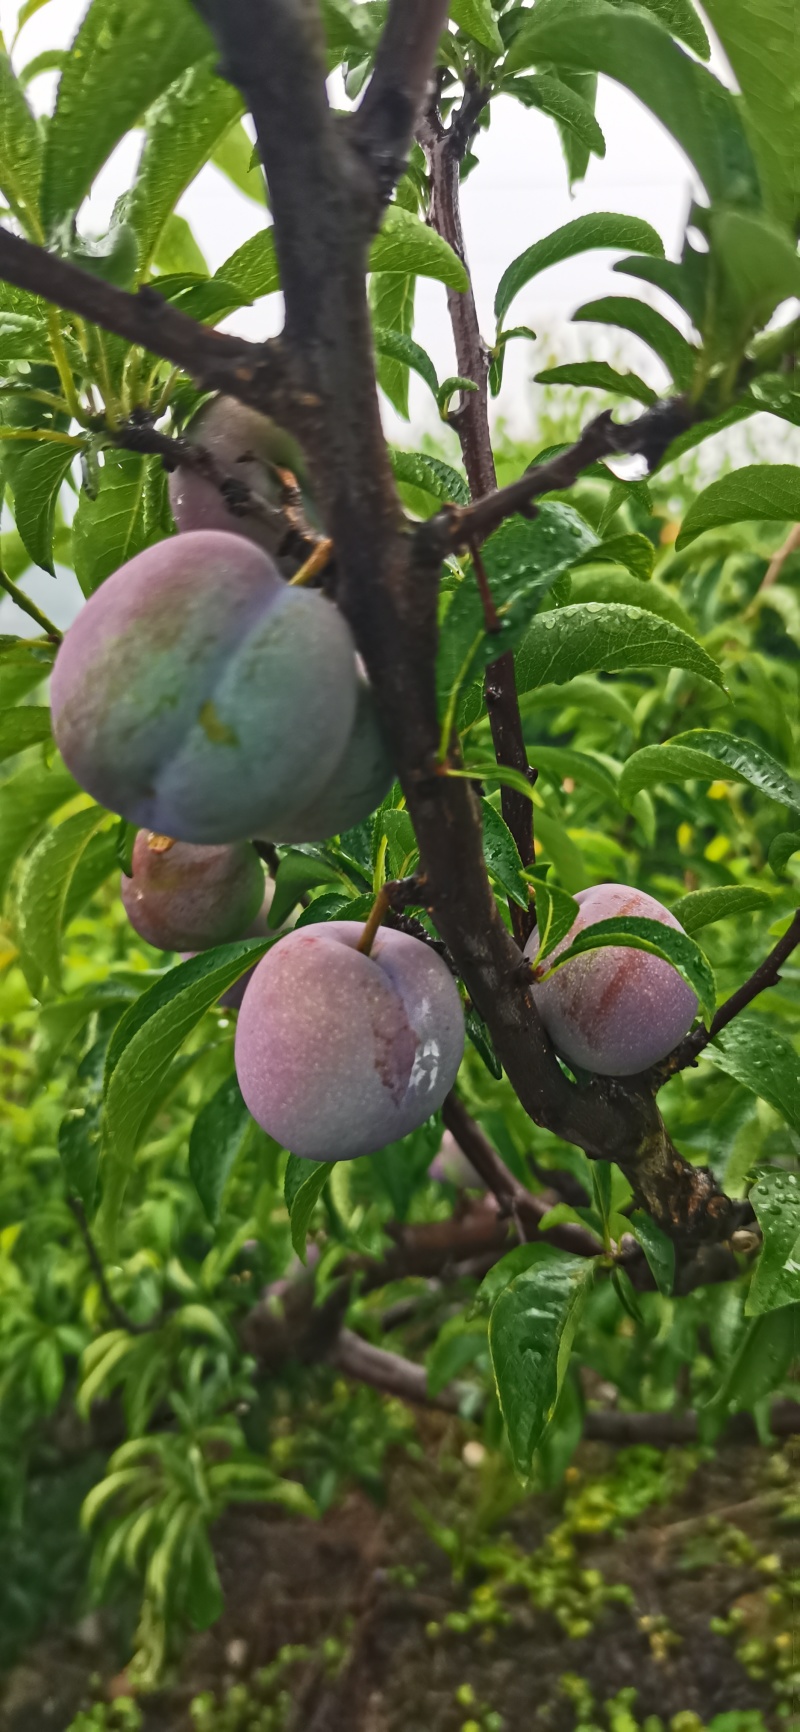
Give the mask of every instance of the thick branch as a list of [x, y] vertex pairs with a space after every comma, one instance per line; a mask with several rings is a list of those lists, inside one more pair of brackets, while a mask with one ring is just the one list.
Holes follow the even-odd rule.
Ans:
[[673, 1075], [695, 1063], [699, 1055], [719, 1033], [747, 1008], [762, 991], [779, 984], [781, 968], [800, 943], [800, 910], [798, 910], [786, 932], [753, 974], [718, 1010], [708, 1030], [702, 1026], [688, 1036], [654, 1073], [660, 1085]]
[[120, 289], [0, 227], [0, 278], [174, 363], [206, 388], [227, 391], [256, 406], [273, 405], [280, 418], [287, 385], [280, 341], [258, 345], [213, 331], [170, 306], [153, 287], [143, 287], [135, 295]]
[[405, 166], [410, 141], [429, 83], [438, 41], [447, 24], [450, 0], [392, 0], [387, 21], [377, 53], [373, 75], [353, 122], [353, 132], [358, 148], [367, 156], [377, 176], [381, 200], [387, 202]]

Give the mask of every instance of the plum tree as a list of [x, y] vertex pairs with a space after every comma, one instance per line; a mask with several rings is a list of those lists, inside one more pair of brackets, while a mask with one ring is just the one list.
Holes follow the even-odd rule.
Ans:
[[[669, 963], [642, 950], [611, 945], [572, 959], [550, 978], [532, 987], [537, 1009], [558, 1053], [570, 1063], [600, 1075], [632, 1076], [663, 1058], [690, 1029], [697, 1010], [697, 997]], [[551, 961], [568, 948], [580, 932], [602, 920], [623, 915], [651, 919], [681, 931], [680, 923], [661, 903], [645, 892], [617, 883], [604, 883], [577, 893], [580, 911], [569, 933], [553, 951]], [[533, 959], [538, 948], [538, 931], [535, 927], [524, 952]]]
[[271, 839], [284, 843], [302, 843], [323, 839], [348, 830], [362, 821], [380, 804], [393, 779], [391, 763], [377, 720], [371, 689], [364, 677], [358, 680], [357, 706], [353, 725], [342, 755], [326, 785], [311, 802], [287, 820], [280, 834]]
[[414, 936], [382, 928], [368, 956], [358, 950], [363, 928], [355, 922], [337, 921], [318, 927], [303, 927], [288, 934], [259, 962], [243, 999], [236, 1036], [236, 1067], [242, 1094], [254, 1118], [273, 1137], [299, 1156], [331, 1162], [373, 1152], [417, 1129], [440, 1106], [455, 1079], [464, 1047], [464, 1019], [458, 990], [450, 972], [437, 953]]
[[256, 850], [248, 841], [225, 845], [201, 846], [179, 842], [140, 829], [134, 843], [131, 874], [121, 876], [121, 897], [128, 917], [135, 930], [150, 943], [163, 950], [205, 949], [243, 937], [257, 916], [264, 899], [264, 871]]
[[[217, 396], [202, 406], [187, 427], [185, 437], [206, 450], [219, 468], [241, 481], [263, 506], [277, 506], [282, 498], [278, 470], [289, 470], [301, 484], [306, 476], [302, 456], [295, 440], [272, 420], [226, 396]], [[178, 531], [223, 530], [247, 537], [273, 555], [286, 529], [282, 519], [275, 527], [255, 512], [233, 512], [220, 488], [196, 470], [180, 464], [169, 477], [169, 500]], [[314, 516], [310, 506], [307, 515]]]
[[310, 803], [327, 784], [346, 747], [354, 723], [358, 692], [353, 639], [340, 611], [319, 592], [285, 585], [268, 556], [241, 537], [207, 529], [172, 538], [140, 553], [94, 592], [66, 635], [54, 667], [51, 691], [54, 732], [62, 756], [81, 786], [103, 804], [139, 826], [192, 843], [220, 843], [281, 834], [299, 799]]

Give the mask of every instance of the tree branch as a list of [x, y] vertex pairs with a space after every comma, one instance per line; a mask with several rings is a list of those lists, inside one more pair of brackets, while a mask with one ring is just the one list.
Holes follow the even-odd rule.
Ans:
[[373, 75], [352, 123], [353, 135], [357, 146], [369, 160], [377, 176], [381, 202], [387, 202], [406, 164], [409, 145], [430, 79], [438, 40], [447, 26], [450, 0], [391, 0], [387, 21], [377, 53]]
[[272, 404], [280, 420], [285, 419], [286, 376], [279, 340], [258, 345], [211, 330], [169, 305], [152, 286], [141, 287], [135, 295], [120, 289], [0, 227], [0, 279], [29, 292], [173, 363], [204, 387], [227, 392], [256, 407]]
[[157, 1331], [163, 1324], [162, 1314], [147, 1323], [138, 1323], [131, 1319], [114, 1298], [108, 1283], [105, 1267], [91, 1232], [82, 1202], [76, 1197], [67, 1195], [66, 1202], [78, 1225], [89, 1262], [111, 1321], [119, 1328], [132, 1335], [139, 1336]]
[[696, 1063], [698, 1055], [764, 990], [780, 983], [780, 969], [800, 943], [800, 910], [798, 910], [786, 932], [748, 980], [719, 1008], [708, 1029], [702, 1026], [686, 1037], [666, 1060], [651, 1073], [659, 1087], [676, 1073]]
[[569, 1223], [552, 1228], [542, 1235], [539, 1231], [541, 1221], [553, 1205], [545, 1196], [532, 1194], [515, 1176], [501, 1159], [478, 1124], [474, 1121], [457, 1095], [452, 1090], [444, 1102], [442, 1112], [443, 1122], [499, 1204], [501, 1213], [514, 1219], [522, 1239], [531, 1240], [539, 1238], [582, 1257], [591, 1257], [603, 1253], [602, 1243], [590, 1231]]

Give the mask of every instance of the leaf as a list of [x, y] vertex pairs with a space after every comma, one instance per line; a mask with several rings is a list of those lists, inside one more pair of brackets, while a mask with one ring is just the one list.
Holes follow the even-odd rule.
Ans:
[[800, 519], [800, 467], [786, 464], [755, 464], [731, 472], [705, 489], [694, 502], [684, 519], [676, 545], [679, 551], [706, 531], [741, 521], [772, 521], [792, 523]]
[[[388, 273], [377, 273], [369, 279], [369, 302], [374, 329], [382, 332], [391, 331], [400, 337], [410, 339], [414, 327], [416, 276]], [[407, 420], [409, 415], [409, 373], [407, 363], [393, 359], [385, 349], [377, 351], [377, 373], [379, 385], [399, 414]]]
[[223, 262], [216, 274], [217, 278], [241, 291], [246, 300], [253, 301], [277, 291], [281, 285], [272, 228], [267, 228], [252, 236]]
[[134, 453], [107, 450], [104, 454], [104, 465], [100, 473], [100, 487], [96, 498], [92, 500], [86, 490], [82, 489], [73, 524], [73, 553], [75, 570], [83, 593], [87, 598], [113, 573], [150, 543], [146, 515], [148, 461]]
[[503, 1075], [502, 1066], [497, 1056], [488, 1027], [471, 1005], [465, 1011], [465, 1026], [467, 1035], [477, 1051], [490, 1074], [498, 1081]]
[[117, 144], [185, 68], [214, 51], [210, 36], [188, 0], [93, 0], [75, 38], [59, 83], [54, 114], [48, 126], [42, 175], [42, 210], [45, 229], [54, 231], [79, 209], [99, 170]]
[[208, 1219], [213, 1223], [218, 1220], [221, 1202], [227, 1181], [236, 1163], [246, 1147], [254, 1130], [254, 1123], [243, 1100], [235, 1073], [226, 1079], [201, 1109], [194, 1121], [189, 1139], [189, 1172]]
[[717, 320], [722, 324], [718, 344], [723, 351], [727, 343], [743, 342], [752, 329], [766, 324], [781, 302], [800, 294], [800, 264], [793, 235], [765, 214], [728, 208], [712, 211], [709, 224], [711, 249], [722, 276]]
[[745, 1014], [738, 1017], [704, 1050], [702, 1057], [771, 1105], [796, 1133], [800, 1136], [800, 1058], [788, 1038], [761, 1015]]
[[20, 8], [17, 15], [16, 30], [14, 41], [15, 43], [25, 24], [45, 5], [49, 4], [49, 0], [24, 0], [24, 4]]
[[180, 197], [225, 138], [244, 109], [239, 93], [215, 74], [214, 61], [203, 61], [185, 70], [150, 109], [147, 116], [145, 138], [132, 190], [121, 199], [117, 213], [131, 223], [139, 239], [139, 274], [146, 277], [166, 223]]
[[743, 98], [742, 118], [757, 160], [766, 203], [774, 215], [793, 227], [800, 210], [800, 86], [798, 81], [797, 18], [795, 0], [706, 0], [705, 10], [725, 49]]
[[90, 1100], [87, 1106], [67, 1112], [61, 1122], [58, 1133], [58, 1152], [69, 1193], [81, 1199], [89, 1219], [94, 1215], [102, 1135], [102, 1105], [99, 1098]]
[[[42, 640], [17, 639], [12, 637], [0, 637], [0, 708], [5, 708], [16, 704], [20, 698], [27, 695], [42, 683], [50, 674], [57, 648], [55, 644]], [[6, 570], [9, 562], [5, 553]]]
[[389, 447], [389, 455], [394, 475], [397, 480], [419, 489], [438, 501], [466, 504], [470, 501], [466, 482], [458, 473], [442, 460], [423, 453], [402, 451]]
[[526, 1478], [530, 1474], [535, 1451], [554, 1412], [567, 1369], [574, 1338], [593, 1276], [593, 1264], [544, 1245], [524, 1247], [529, 1252], [539, 1253], [499, 1293], [489, 1319], [489, 1343], [498, 1396], [517, 1473]]
[[638, 608], [592, 602], [564, 608], [538, 616], [531, 623], [516, 654], [517, 683], [520, 693], [546, 683], [564, 683], [576, 675], [600, 669], [607, 671], [659, 666], [682, 667], [720, 686], [723, 680], [719, 667], [696, 641], [678, 628]]
[[754, 1318], [747, 1329], [733, 1361], [715, 1395], [703, 1412], [710, 1415], [715, 1410], [751, 1408], [764, 1397], [772, 1393], [783, 1381], [797, 1353], [800, 1308], [789, 1305]]
[[314, 1162], [289, 1153], [284, 1182], [284, 1195], [290, 1219], [292, 1243], [294, 1250], [304, 1264], [306, 1263], [306, 1240], [315, 1206], [333, 1169], [334, 1162]]
[[275, 880], [275, 888], [268, 914], [268, 927], [273, 931], [280, 927], [309, 891], [324, 883], [331, 882], [341, 884], [340, 874], [322, 858], [315, 854], [297, 850], [291, 850], [282, 855]]
[[771, 870], [778, 879], [786, 876], [785, 870], [789, 860], [800, 848], [800, 833], [782, 833], [775, 838], [768, 849], [768, 862]]
[[535, 243], [515, 259], [502, 276], [495, 297], [495, 315], [499, 326], [519, 290], [543, 270], [557, 263], [589, 250], [611, 248], [663, 255], [663, 243], [651, 225], [642, 219], [610, 213], [592, 212], [575, 219]]
[[536, 881], [536, 919], [538, 946], [534, 960], [537, 965], [550, 954], [571, 929], [579, 912], [579, 906], [574, 897], [546, 881]]
[[[710, 54], [710, 46], [707, 35], [700, 18], [690, 0], [638, 0], [638, 3], [654, 14], [670, 33], [684, 41], [700, 58], [708, 60]], [[612, 4], [628, 6], [630, 0], [612, 0]]]
[[596, 922], [579, 933], [570, 946], [551, 962], [542, 979], [548, 979], [572, 959], [599, 948], [616, 947], [641, 949], [669, 963], [696, 995], [700, 1014], [708, 1027], [713, 1018], [716, 1006], [716, 984], [710, 964], [698, 945], [682, 931], [677, 931], [657, 921], [623, 914]]
[[214, 1555], [207, 1531], [198, 1524], [191, 1549], [189, 1566], [184, 1579], [184, 1587], [186, 1611], [191, 1623], [196, 1630], [203, 1631], [210, 1628], [221, 1617], [225, 1602]]
[[0, 786], [0, 901], [5, 891], [15, 862], [40, 830], [50, 814], [74, 798], [81, 791], [59, 760], [50, 766], [36, 766], [23, 770]]
[[247, 197], [262, 206], [267, 204], [265, 181], [258, 154], [242, 122], [237, 122], [231, 128], [212, 153], [211, 159], [216, 167]]
[[54, 576], [53, 547], [56, 507], [61, 487], [75, 459], [76, 447], [44, 441], [26, 453], [16, 467], [14, 477], [14, 513], [17, 530], [33, 562]]
[[800, 812], [800, 786], [765, 749], [751, 741], [729, 734], [710, 730], [696, 729], [674, 737], [663, 745], [644, 747], [628, 760], [623, 770], [619, 786], [619, 797], [625, 805], [638, 789], [666, 782], [700, 779], [714, 781], [721, 779], [748, 784], [767, 797]]
[[528, 107], [535, 107], [555, 119], [575, 137], [575, 141], [588, 153], [593, 153], [602, 158], [606, 153], [606, 142], [591, 105], [584, 97], [561, 78], [548, 74], [504, 80], [501, 86], [502, 93], [514, 97]]
[[7, 54], [0, 52], [0, 191], [27, 234], [32, 238], [41, 239], [38, 217], [38, 203], [41, 168], [41, 138], [35, 118], [27, 102]]
[[47, 325], [39, 318], [25, 313], [7, 312], [0, 311], [0, 362], [19, 360], [32, 360], [50, 361], [52, 357], [49, 331]]
[[537, 805], [535, 817], [536, 836], [547, 857], [552, 863], [565, 889], [573, 895], [588, 884], [587, 870], [581, 852], [563, 824]]
[[26, 706], [0, 710], [0, 762], [50, 738], [51, 732], [49, 708]]
[[483, 832], [483, 848], [488, 871], [510, 898], [520, 907], [527, 910], [529, 903], [529, 892], [518, 850], [512, 834], [501, 815], [489, 800], [483, 799], [481, 803]]
[[628, 87], [663, 124], [693, 162], [711, 200], [756, 204], [760, 201], [758, 175], [735, 97], [705, 68], [679, 48], [658, 20], [632, 8], [617, 9], [605, 0], [558, 0], [537, 8], [516, 37], [504, 63], [509, 72], [547, 61], [566, 68], [603, 73]]
[[772, 901], [770, 894], [754, 887], [729, 885], [689, 893], [673, 905], [672, 911], [686, 932], [692, 934], [713, 923], [725, 918], [737, 917], [747, 913], [763, 911]]
[[621, 373], [605, 362], [597, 361], [568, 363], [548, 368], [535, 375], [535, 382], [546, 384], [561, 384], [574, 386], [581, 389], [594, 388], [610, 393], [627, 397], [648, 407], [657, 400], [657, 393], [634, 373]]
[[644, 302], [625, 296], [607, 296], [588, 303], [576, 310], [572, 317], [575, 322], [596, 322], [613, 325], [627, 330], [641, 339], [659, 356], [677, 385], [682, 389], [688, 388], [692, 380], [697, 352], [677, 328], [661, 314]]
[[388, 357], [407, 369], [412, 368], [424, 380], [438, 401], [439, 391], [439, 383], [434, 365], [427, 353], [408, 335], [401, 331], [388, 329], [376, 328], [374, 332], [375, 347], [378, 355]]
[[497, 26], [492, 7], [491, 0], [451, 0], [450, 15], [453, 20], [464, 33], [482, 45], [500, 55], [504, 54], [504, 43]]
[[109, 814], [103, 809], [94, 805], [75, 814], [47, 833], [27, 860], [20, 882], [17, 899], [17, 919], [24, 948], [37, 967], [57, 988], [61, 988], [61, 942], [66, 902], [73, 876], [86, 847], [102, 825], [108, 822]]
[[605, 764], [597, 758], [571, 747], [559, 747], [547, 745], [538, 741], [530, 745], [529, 750], [537, 769], [546, 773], [556, 786], [560, 787], [565, 777], [571, 777], [578, 781], [583, 781], [606, 798], [615, 799], [617, 783], [616, 777]]
[[588, 601], [632, 605], [668, 621], [691, 637], [696, 637], [696, 626], [677, 598], [673, 590], [653, 579], [641, 579], [622, 566], [612, 567], [605, 564], [606, 552], [613, 542], [607, 542], [597, 551], [597, 565], [587, 560], [585, 567], [578, 567], [572, 575], [571, 602], [575, 604]]
[[405, 1221], [418, 1186], [423, 1180], [442, 1141], [442, 1124], [437, 1114], [416, 1131], [379, 1151], [370, 1158], [370, 1170], [374, 1172], [387, 1194], [396, 1219]]
[[397, 204], [391, 204], [387, 209], [381, 229], [372, 244], [367, 268], [372, 272], [389, 272], [404, 275], [420, 275], [432, 278], [462, 292], [468, 288], [469, 281], [465, 267], [448, 243], [416, 215]]
[[674, 1244], [645, 1211], [635, 1209], [628, 1218], [629, 1228], [644, 1252], [660, 1293], [668, 1298], [673, 1294], [676, 1256]]
[[749, 1198], [761, 1227], [764, 1241], [746, 1303], [746, 1315], [756, 1316], [800, 1301], [800, 1179], [794, 1172], [770, 1172], [763, 1175], [750, 1192]]

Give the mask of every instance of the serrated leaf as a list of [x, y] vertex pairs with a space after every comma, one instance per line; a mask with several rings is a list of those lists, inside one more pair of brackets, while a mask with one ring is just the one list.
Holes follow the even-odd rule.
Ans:
[[[369, 279], [369, 300], [373, 327], [384, 332], [389, 330], [402, 338], [410, 338], [414, 327], [416, 282], [416, 276], [388, 273], [375, 273]], [[409, 371], [406, 363], [393, 359], [387, 351], [377, 350], [377, 374], [379, 384], [398, 413], [407, 420], [409, 415]]]
[[659, 1292], [669, 1298], [673, 1293], [676, 1260], [674, 1244], [645, 1211], [635, 1209], [628, 1218], [629, 1229], [643, 1249]]
[[504, 94], [511, 95], [528, 107], [534, 107], [554, 118], [573, 135], [582, 149], [601, 158], [606, 155], [606, 142], [591, 104], [561, 78], [548, 74], [504, 80], [501, 88]]
[[752, 887], [730, 885], [692, 892], [686, 895], [673, 905], [672, 911], [683, 927], [690, 935], [713, 923], [725, 918], [736, 917], [753, 912], [763, 912], [770, 904], [772, 899], [768, 892]]
[[[642, 5], [656, 17], [672, 35], [680, 39], [700, 57], [707, 60], [710, 55], [710, 44], [702, 22], [690, 0], [638, 0], [638, 4]], [[612, 0], [613, 5], [627, 5], [629, 0]]]
[[526, 1265], [499, 1293], [489, 1318], [489, 1343], [499, 1402], [507, 1430], [515, 1468], [522, 1477], [530, 1475], [535, 1451], [554, 1412], [567, 1370], [574, 1337], [593, 1277], [593, 1264], [544, 1245], [524, 1247], [529, 1254]]
[[14, 513], [17, 530], [34, 564], [54, 575], [53, 546], [56, 507], [61, 487], [75, 459], [76, 447], [52, 442], [42, 442], [26, 453], [15, 469], [14, 480]]
[[225, 1080], [195, 1118], [189, 1141], [189, 1172], [206, 1214], [212, 1223], [217, 1221], [224, 1190], [233, 1168], [249, 1142], [254, 1130], [254, 1123], [243, 1100], [235, 1073]]
[[705, 10], [725, 49], [743, 98], [742, 115], [758, 164], [765, 201], [772, 212], [792, 227], [800, 211], [800, 83], [797, 47], [797, 15], [794, 0], [706, 0]]
[[396, 203], [388, 207], [381, 229], [372, 244], [367, 268], [372, 272], [387, 272], [404, 275], [422, 275], [442, 282], [453, 289], [463, 292], [470, 285], [466, 269], [449, 244], [416, 215]]
[[148, 545], [150, 540], [146, 516], [148, 463], [153, 461], [125, 451], [105, 451], [97, 497], [93, 500], [83, 488], [73, 523], [73, 554], [75, 571], [84, 596], [89, 597], [104, 580]]
[[490, 0], [451, 0], [450, 15], [453, 20], [464, 33], [485, 47], [499, 54], [504, 53], [504, 43], [497, 26]]
[[49, 331], [46, 323], [41, 319], [24, 312], [0, 311], [0, 362], [22, 360], [50, 362], [52, 358]]
[[108, 822], [109, 815], [103, 808], [93, 806], [75, 814], [47, 833], [29, 857], [19, 884], [16, 907], [17, 921], [23, 947], [38, 968], [57, 988], [61, 988], [61, 942], [65, 908], [72, 878], [86, 848], [101, 826]]
[[687, 389], [691, 383], [698, 353], [677, 328], [660, 313], [646, 303], [627, 296], [606, 296], [586, 304], [573, 313], [574, 322], [595, 322], [612, 325], [627, 330], [645, 342], [661, 359], [675, 382], [682, 389]]
[[466, 482], [452, 467], [440, 459], [418, 452], [407, 452], [389, 447], [389, 455], [394, 475], [397, 480], [428, 494], [432, 500], [465, 504], [469, 503], [469, 493]]
[[290, 1154], [288, 1158], [284, 1182], [284, 1195], [290, 1219], [292, 1243], [294, 1250], [305, 1265], [306, 1259], [306, 1240], [314, 1209], [335, 1164], [331, 1162], [315, 1162]]
[[536, 881], [536, 926], [538, 945], [534, 960], [537, 965], [550, 954], [571, 929], [579, 912], [579, 906], [573, 896], [546, 881]]
[[746, 1303], [746, 1315], [754, 1316], [800, 1302], [800, 1179], [795, 1172], [771, 1172], [763, 1175], [749, 1193], [749, 1198], [762, 1230], [763, 1244]]
[[634, 607], [590, 602], [540, 615], [532, 621], [516, 654], [517, 682], [520, 693], [546, 683], [563, 683], [577, 675], [601, 669], [607, 671], [659, 666], [685, 668], [721, 687], [722, 677], [719, 667], [697, 642], [674, 625]]
[[165, 226], [180, 197], [225, 138], [244, 109], [242, 99], [233, 86], [215, 75], [214, 62], [205, 60], [181, 73], [148, 112], [144, 141], [133, 188], [118, 204], [118, 213], [133, 226], [139, 241], [139, 275], [146, 276]]
[[3, 897], [13, 865], [40, 830], [50, 815], [77, 795], [80, 789], [58, 759], [52, 766], [37, 766], [23, 770], [0, 786], [0, 901]]
[[738, 1017], [716, 1037], [714, 1042], [704, 1050], [702, 1057], [771, 1105], [796, 1133], [800, 1135], [800, 1058], [788, 1038], [761, 1015], [745, 1014]]
[[710, 964], [698, 945], [686, 933], [664, 926], [661, 922], [629, 915], [620, 915], [596, 922], [578, 934], [571, 945], [552, 961], [542, 979], [549, 979], [571, 960], [599, 948], [614, 947], [641, 949], [669, 963], [697, 996], [699, 1011], [706, 1025], [710, 1024], [716, 1010], [716, 984]]
[[75, 38], [59, 83], [54, 114], [48, 127], [42, 174], [42, 211], [45, 228], [50, 232], [78, 210], [96, 175], [117, 144], [185, 68], [213, 52], [213, 44], [196, 11], [184, 0], [93, 0]]
[[696, 637], [696, 627], [691, 617], [682, 606], [672, 589], [652, 578], [644, 580], [633, 575], [631, 571], [620, 566], [615, 568], [605, 564], [606, 550], [611, 544], [607, 542], [598, 550], [596, 566], [587, 560], [587, 569], [580, 567], [572, 573], [571, 600], [573, 604], [592, 601], [634, 606], [668, 621], [691, 637]]
[[51, 733], [49, 709], [43, 707], [24, 706], [0, 710], [0, 762], [48, 739]]
[[678, 550], [687, 546], [699, 535], [727, 524], [745, 521], [772, 521], [792, 523], [800, 519], [800, 466], [756, 463], [731, 472], [705, 489], [694, 502], [684, 519], [676, 545]]
[[254, 234], [225, 260], [216, 273], [216, 277], [240, 291], [247, 300], [253, 301], [277, 291], [280, 286], [280, 279], [272, 227]]
[[38, 216], [38, 204], [41, 169], [41, 138], [36, 121], [7, 55], [0, 52], [0, 191], [30, 238], [41, 239]]
[[618, 9], [604, 0], [560, 0], [535, 10], [512, 44], [504, 64], [509, 73], [546, 60], [565, 68], [603, 73], [626, 86], [655, 114], [692, 161], [711, 199], [757, 204], [760, 190], [756, 168], [735, 97], [705, 68], [679, 48], [659, 21], [637, 9]]
[[768, 861], [770, 868], [776, 877], [781, 878], [785, 876], [785, 869], [791, 857], [800, 850], [800, 833], [782, 833], [775, 838], [768, 849]]
[[612, 249], [632, 250], [663, 255], [663, 244], [657, 232], [643, 219], [611, 213], [596, 213], [592, 212], [577, 218], [536, 242], [516, 258], [503, 274], [495, 296], [495, 315], [499, 326], [519, 290], [544, 269], [589, 250]]
[[424, 380], [438, 401], [439, 391], [439, 383], [434, 365], [427, 353], [408, 335], [401, 331], [383, 328], [374, 328], [375, 348], [379, 356], [387, 357], [407, 369], [411, 368]]
[[481, 800], [484, 855], [488, 871], [510, 898], [520, 907], [527, 910], [529, 903], [529, 892], [518, 850], [512, 834], [501, 815], [489, 800]]
[[647, 536], [635, 532], [606, 537], [602, 545], [601, 554], [603, 559], [623, 566], [636, 578], [646, 583], [652, 575], [655, 558], [654, 546]]
[[[18, 639], [9, 636], [0, 638], [0, 708], [4, 709], [16, 704], [20, 698], [34, 690], [51, 672], [57, 645], [43, 640]], [[7, 572], [8, 563], [4, 537], [4, 568]]]
[[797, 1354], [800, 1307], [788, 1305], [778, 1310], [756, 1317], [749, 1325], [733, 1360], [712, 1400], [703, 1411], [710, 1416], [716, 1411], [751, 1408], [780, 1385]]
[[267, 202], [266, 188], [258, 150], [253, 144], [241, 120], [233, 125], [212, 153], [211, 159], [216, 167], [239, 191], [259, 205], [265, 206]]
[[800, 812], [800, 786], [765, 749], [746, 739], [712, 730], [695, 729], [674, 737], [663, 745], [644, 747], [627, 761], [620, 778], [619, 797], [625, 805], [638, 789], [668, 782], [698, 779], [714, 781], [722, 779], [747, 784], [767, 797]]
[[657, 393], [636, 374], [620, 372], [603, 361], [587, 361], [564, 364], [548, 368], [535, 375], [535, 381], [544, 384], [561, 384], [573, 386], [580, 389], [595, 388], [613, 394], [627, 397], [649, 408], [657, 399]]

